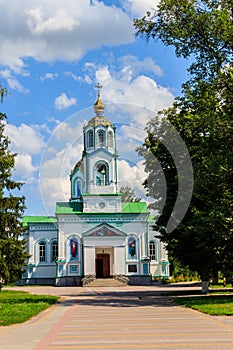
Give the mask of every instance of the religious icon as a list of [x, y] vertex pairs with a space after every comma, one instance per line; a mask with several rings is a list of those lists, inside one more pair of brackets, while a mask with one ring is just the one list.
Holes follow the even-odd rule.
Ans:
[[133, 239], [131, 240], [129, 240], [128, 245], [129, 251], [129, 255], [132, 257], [134, 257], [136, 252], [135, 249], [136, 251], [135, 247], [136, 248], [135, 240]]
[[76, 257], [77, 259], [77, 242], [73, 240], [71, 240], [71, 258], [75, 259]]

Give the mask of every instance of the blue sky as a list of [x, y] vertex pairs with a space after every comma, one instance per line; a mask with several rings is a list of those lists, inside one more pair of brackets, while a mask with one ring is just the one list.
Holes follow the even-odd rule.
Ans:
[[173, 48], [167, 48], [160, 43], [148, 42], [139, 37], [135, 37], [135, 30], [133, 26], [133, 18], [140, 18], [149, 10], [156, 8], [157, 0], [90, 1], [86, 0], [36, 0], [32, 1], [22, 0], [13, 3], [6, 0], [0, 0], [0, 11], [3, 15], [0, 24], [0, 78], [2, 85], [8, 89], [9, 93], [1, 107], [1, 112], [7, 113], [8, 121], [6, 132], [10, 139], [12, 151], [17, 153], [14, 178], [24, 182], [22, 193], [26, 198], [26, 215], [53, 215], [55, 210], [55, 201], [69, 200], [69, 175], [71, 170], [82, 155], [82, 127], [94, 115], [93, 107], [97, 94], [95, 86], [98, 81], [102, 86], [101, 97], [105, 104], [105, 115], [117, 125], [119, 160], [119, 175], [122, 185], [128, 185], [134, 188], [139, 196], [143, 196], [142, 182], [145, 177], [142, 160], [138, 158], [134, 148], [142, 144], [145, 135], [144, 128], [148, 120], [159, 110], [170, 106], [175, 96], [180, 94], [182, 83], [187, 80], [187, 62], [175, 57]]

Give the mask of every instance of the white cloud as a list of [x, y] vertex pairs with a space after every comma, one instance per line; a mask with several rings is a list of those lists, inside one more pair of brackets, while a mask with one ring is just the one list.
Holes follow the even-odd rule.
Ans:
[[54, 101], [54, 105], [57, 110], [61, 110], [66, 109], [72, 106], [73, 105], [75, 105], [77, 101], [76, 98], [72, 97], [70, 98], [69, 99], [65, 93], [62, 93], [60, 96], [56, 97]]
[[140, 197], [145, 199], [145, 191], [143, 185], [142, 185], [145, 179], [146, 179], [146, 175], [144, 170], [143, 161], [139, 161], [139, 162], [132, 166], [125, 160], [121, 160], [118, 162], [119, 176], [119, 186], [128, 186], [134, 189], [135, 189], [136, 196]]
[[4, 78], [7, 82], [7, 83], [11, 89], [16, 90], [23, 93], [29, 93], [29, 90], [23, 87], [18, 80], [14, 77], [9, 69], [5, 69], [0, 71], [0, 76]]
[[59, 76], [57, 75], [59, 74], [55, 73], [48, 72], [44, 74], [40, 77], [40, 79], [42, 82], [46, 80], [50, 80], [53, 81]]
[[[128, 114], [128, 122], [132, 124], [136, 123], [140, 128], [144, 128], [147, 121], [158, 111], [170, 106], [174, 100], [174, 96], [168, 88], [158, 85], [155, 80], [145, 75], [140, 75], [136, 76], [129, 74], [128, 78], [120, 77], [119, 72], [110, 71], [109, 66], [105, 66], [96, 69], [96, 81], [99, 81], [103, 85], [102, 98], [105, 103], [120, 103], [122, 109], [124, 108], [123, 104], [125, 104], [125, 110]], [[151, 110], [151, 114], [147, 112]]]
[[127, 10], [125, 11], [129, 12], [132, 17], [136, 17], [140, 18], [145, 15], [147, 11], [149, 11], [153, 13], [153, 11], [158, 5], [160, 1], [158, 0], [121, 0], [122, 6]]
[[1, 65], [9, 67], [17, 72], [22, 72], [25, 68], [25, 63], [24, 59], [29, 57], [40, 61], [49, 62], [57, 60], [61, 60], [69, 62], [79, 60], [84, 54], [90, 50], [108, 46], [126, 44], [134, 41], [134, 30], [132, 22], [123, 10], [114, 6], [106, 6], [102, 1], [74, 0], [59, 0], [59, 5], [57, 1], [37, 0], [29, 2], [27, 0], [19, 0], [10, 4], [8, 0], [1, 0], [0, 5], [0, 12], [4, 14], [1, 19], [0, 26], [0, 49], [1, 53], [0, 60]]
[[19, 127], [9, 124], [7, 124], [5, 130], [6, 134], [9, 138], [11, 142], [10, 146], [13, 151], [17, 153], [35, 155], [40, 153], [44, 145], [44, 142], [40, 133], [35, 131], [33, 127], [23, 124], [22, 123]]
[[153, 73], [158, 76], [162, 76], [163, 74], [162, 70], [161, 69], [155, 62], [151, 57], [145, 57], [142, 61], [138, 60], [135, 56], [131, 55], [125, 55], [127, 56], [122, 56], [119, 60], [123, 66], [122, 70], [118, 73], [121, 78], [126, 78], [126, 80], [129, 80], [136, 75], [143, 72], [149, 72]]
[[27, 183], [30, 183], [35, 180], [34, 179], [33, 175], [34, 173], [38, 168], [32, 165], [32, 156], [28, 154], [17, 154], [17, 156], [15, 158], [15, 170], [14, 174], [23, 180], [27, 180]]

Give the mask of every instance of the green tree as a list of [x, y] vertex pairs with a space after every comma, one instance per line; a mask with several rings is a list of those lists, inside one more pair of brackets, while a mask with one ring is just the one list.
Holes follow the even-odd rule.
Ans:
[[[232, 152], [233, 124], [232, 118], [233, 106], [233, 80], [232, 57], [233, 40], [232, 1], [204, 1], [182, 0], [178, 2], [170, 0], [162, 0], [157, 10], [153, 15], [149, 14], [141, 20], [135, 20], [135, 25], [139, 33], [149, 38], [160, 39], [166, 45], [174, 45], [177, 56], [192, 57], [193, 61], [190, 67], [191, 79], [183, 85], [182, 96], [177, 99], [171, 108], [158, 114], [147, 126], [147, 136], [143, 145], [138, 152], [145, 157], [145, 164], [148, 177], [145, 183], [149, 195], [156, 199], [152, 207], [156, 208], [164, 198], [160, 195], [164, 185], [161, 181], [161, 172], [163, 172], [167, 182], [167, 195], [165, 204], [156, 225], [161, 233], [161, 237], [167, 244], [169, 252], [172, 256], [199, 273], [205, 286], [213, 270], [220, 269], [226, 271], [233, 271], [232, 259], [233, 237], [232, 212], [233, 204]], [[169, 132], [168, 124], [172, 124], [180, 135], [187, 146], [193, 164], [194, 178], [194, 186], [192, 199], [188, 210], [183, 220], [178, 226], [174, 225], [174, 230], [167, 231], [166, 227], [170, 216], [173, 211], [174, 205], [179, 188], [179, 178], [177, 170], [177, 166], [174, 162], [174, 156], [164, 144], [164, 139]], [[154, 166], [153, 159], [160, 162], [161, 168]], [[190, 190], [187, 178], [187, 189]], [[171, 137], [171, 143], [175, 140]]]
[[136, 191], [128, 186], [121, 186], [119, 191], [122, 195], [121, 200], [122, 198], [122, 202], [140, 202], [142, 198], [136, 197], [135, 192]]
[[[191, 89], [187, 85], [183, 92], [183, 97], [177, 99], [172, 108], [164, 112], [165, 117], [159, 122], [160, 115], [151, 120], [146, 128], [147, 136], [143, 145], [139, 150], [140, 155], [144, 156], [146, 169], [148, 176], [145, 184], [149, 196], [154, 197], [153, 209], [157, 208], [164, 199], [162, 195], [164, 190], [160, 180], [163, 172], [166, 179], [167, 195], [165, 204], [155, 227], [160, 231], [162, 240], [166, 242], [170, 255], [178, 259], [184, 265], [188, 265], [191, 269], [199, 273], [203, 281], [207, 281], [214, 269], [218, 268], [227, 271], [233, 271], [233, 222], [232, 218], [233, 202], [233, 169], [232, 154], [233, 122], [232, 118], [233, 106], [232, 98], [233, 86], [233, 75], [229, 69], [217, 79], [208, 83], [199, 81], [196, 87]], [[171, 232], [167, 232], [165, 229], [172, 212], [178, 191], [178, 180], [177, 166], [174, 162], [172, 156], [164, 145], [164, 140], [166, 136], [168, 120], [176, 128], [188, 148], [194, 171], [194, 185], [192, 199], [188, 210], [182, 222]], [[156, 167], [152, 160], [160, 163], [161, 167]], [[228, 85], [228, 89], [222, 89], [220, 85]]]
[[189, 69], [189, 71], [202, 79], [207, 79], [216, 76], [221, 68], [227, 64], [232, 60], [233, 46], [233, 11], [232, 0], [161, 0], [156, 10], [152, 12], [148, 11], [146, 16], [141, 19], [135, 19], [134, 24], [138, 35], [143, 35], [148, 39], [161, 40], [166, 46], [173, 45], [175, 48], [177, 56], [186, 58], [190, 57], [194, 60]]
[[[25, 207], [25, 198], [18, 196], [13, 193], [21, 189], [22, 183], [12, 180], [12, 172], [14, 168], [15, 158], [15, 154], [11, 153], [9, 149], [9, 139], [4, 135], [4, 131], [6, 123], [6, 115], [0, 112], [0, 278], [6, 283], [15, 281], [20, 279], [22, 274], [22, 270], [28, 255], [24, 252], [25, 242], [22, 238], [24, 230], [22, 226], [22, 218]], [[2, 100], [6, 92], [4, 88], [0, 87]]]

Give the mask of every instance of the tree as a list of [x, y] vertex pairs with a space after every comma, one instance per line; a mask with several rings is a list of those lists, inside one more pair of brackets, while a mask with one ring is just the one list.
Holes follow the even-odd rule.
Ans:
[[[232, 115], [233, 109], [233, 79], [232, 58], [233, 38], [232, 5], [230, 1], [203, 1], [183, 0], [179, 2], [170, 0], [162, 0], [157, 11], [152, 18], [150, 14], [141, 20], [134, 20], [139, 33], [149, 38], [160, 39], [167, 45], [174, 45], [178, 56], [188, 57], [192, 55], [195, 59], [189, 69], [192, 79], [183, 85], [182, 96], [177, 99], [171, 108], [158, 114], [147, 126], [147, 136], [143, 145], [138, 152], [145, 157], [145, 164], [148, 177], [145, 183], [149, 195], [155, 198], [154, 209], [162, 201], [160, 182], [156, 179], [161, 177], [160, 173], [164, 172], [167, 184], [167, 196], [166, 201], [155, 228], [160, 230], [162, 239], [166, 244], [171, 255], [200, 274], [203, 282], [203, 292], [207, 287], [207, 282], [212, 272], [218, 269], [226, 271], [233, 271], [232, 257], [233, 239], [232, 210], [233, 206], [232, 149], [233, 127]], [[167, 124], [172, 124], [180, 135], [187, 146], [192, 162], [194, 174], [194, 185], [192, 199], [188, 210], [182, 222], [171, 231], [166, 230], [169, 217], [173, 211], [175, 199], [178, 192], [179, 176], [173, 155], [169, 153], [169, 149], [164, 146], [164, 139], [168, 133]], [[160, 160], [161, 168], [152, 166], [152, 158]]]
[[122, 195], [122, 202], [140, 202], [141, 200], [141, 198], [136, 197], [135, 192], [136, 191], [128, 186], [121, 186], [120, 188], [120, 192]]
[[134, 22], [138, 35], [142, 35], [149, 39], [160, 40], [166, 45], [174, 45], [177, 56], [186, 58], [190, 57], [195, 59], [189, 69], [190, 73], [203, 79], [208, 79], [210, 76], [215, 77], [219, 70], [232, 60], [233, 50], [233, 11], [232, 0], [161, 0], [156, 10], [152, 13], [148, 11], [146, 16], [141, 19], [135, 19]]
[[[233, 226], [232, 221], [233, 199], [233, 171], [232, 154], [233, 122], [232, 118], [233, 106], [232, 98], [233, 84], [233, 75], [230, 70], [216, 80], [209, 83], [198, 84], [193, 91], [186, 86], [183, 97], [177, 99], [173, 107], [164, 112], [165, 117], [159, 123], [158, 116], [151, 120], [147, 127], [147, 137], [139, 152], [145, 159], [146, 170], [149, 174], [145, 183], [148, 195], [154, 197], [155, 201], [152, 206], [155, 210], [163, 199], [160, 184], [161, 172], [163, 172], [167, 182], [167, 196], [166, 201], [155, 228], [160, 231], [162, 240], [166, 242], [170, 254], [189, 267], [200, 274], [203, 281], [208, 281], [211, 273], [216, 267], [228, 271], [233, 271]], [[178, 179], [177, 170], [172, 158], [164, 144], [168, 121], [174, 125], [188, 148], [194, 171], [194, 185], [192, 199], [188, 210], [182, 222], [171, 232], [167, 232], [165, 228], [172, 212], [178, 191]], [[153, 163], [153, 158], [160, 162], [161, 168], [156, 168]], [[229, 89], [221, 89], [221, 84], [228, 85]]]
[[[22, 183], [12, 180], [12, 172], [14, 168], [15, 154], [11, 153], [9, 149], [9, 139], [4, 134], [4, 130], [6, 122], [6, 115], [0, 112], [0, 279], [6, 283], [15, 281], [20, 279], [22, 274], [22, 269], [25, 264], [26, 258], [28, 257], [24, 250], [25, 246], [25, 242], [22, 238], [24, 230], [22, 224], [22, 218], [25, 207], [25, 198], [13, 194], [14, 191], [20, 190]], [[1, 96], [2, 100], [6, 91], [0, 85]]]

